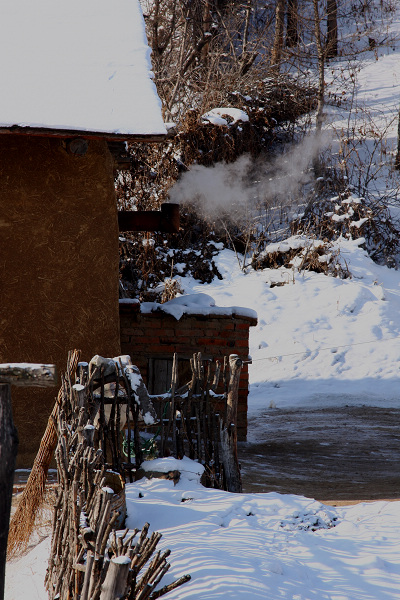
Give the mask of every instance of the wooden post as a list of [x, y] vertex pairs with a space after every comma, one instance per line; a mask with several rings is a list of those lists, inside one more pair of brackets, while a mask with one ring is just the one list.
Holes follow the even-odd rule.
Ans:
[[167, 203], [161, 205], [161, 211], [119, 211], [118, 216], [119, 232], [134, 231], [146, 231], [153, 232], [157, 231], [169, 233], [179, 233], [180, 220], [179, 211], [179, 204]]
[[6, 383], [0, 383], [0, 600], [4, 599], [5, 575], [9, 521], [12, 498], [13, 480], [18, 444], [18, 439], [17, 432], [14, 426], [12, 418], [11, 398], [10, 385]]
[[226, 424], [228, 426], [232, 424], [236, 429], [237, 421], [238, 393], [241, 370], [243, 362], [236, 354], [229, 355], [230, 378], [228, 388], [227, 401]]
[[100, 596], [100, 600], [116, 600], [124, 596], [126, 589], [128, 576], [131, 563], [131, 559], [127, 556], [120, 556], [112, 558], [108, 568], [105, 580], [102, 586], [102, 591]]
[[226, 487], [227, 491], [240, 493], [242, 490], [242, 485], [240, 471], [237, 454], [237, 419], [238, 391], [242, 364], [242, 360], [236, 355], [229, 355], [230, 376], [227, 397], [225, 422], [222, 423], [220, 431], [221, 457], [225, 475]]

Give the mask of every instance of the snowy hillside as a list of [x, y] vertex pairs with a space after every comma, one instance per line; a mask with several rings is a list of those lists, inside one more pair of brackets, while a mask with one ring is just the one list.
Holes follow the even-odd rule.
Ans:
[[[271, 406], [312, 405], [324, 403], [375, 403], [379, 406], [398, 406], [400, 357], [400, 271], [375, 264], [360, 246], [363, 241], [355, 232], [352, 239], [339, 239], [330, 250], [339, 253], [339, 260], [351, 273], [351, 279], [342, 279], [295, 269], [241, 270], [234, 252], [223, 250], [216, 261], [223, 278], [222, 282], [216, 279], [210, 284], [199, 284], [188, 278], [181, 280], [185, 293], [204, 292], [212, 296], [219, 306], [235, 305], [252, 308], [258, 313], [258, 327], [250, 329], [250, 352], [254, 363], [250, 367], [250, 413]], [[340, 107], [327, 106], [326, 137], [325, 142], [333, 152], [343, 152], [343, 140], [346, 139], [347, 165], [354, 192], [367, 193], [373, 198], [384, 197], [390, 206], [393, 214], [398, 216], [400, 177], [393, 167], [397, 146], [397, 130], [400, 99], [400, 10], [397, 6], [397, 13], [382, 37], [391, 42], [364, 54], [356, 69], [352, 62], [332, 64], [327, 71], [337, 92], [350, 78], [354, 81], [351, 92], [346, 92], [350, 102]], [[336, 79], [338, 71], [346, 64], [349, 69], [340, 79]]]
[[[233, 252], [225, 250], [219, 255], [218, 266], [225, 279], [203, 286], [184, 280], [185, 290], [204, 291], [213, 297], [219, 306], [237, 305], [254, 309], [258, 315], [258, 326], [250, 329], [250, 352], [254, 363], [250, 367], [250, 413], [269, 406], [285, 407], [292, 405], [359, 402], [383, 405], [397, 405], [399, 401], [400, 333], [400, 271], [376, 265], [359, 246], [361, 240], [341, 240], [335, 245], [352, 274], [352, 278], [344, 280], [311, 272], [299, 272], [284, 268], [242, 273]], [[283, 283], [271, 288], [271, 284]]]

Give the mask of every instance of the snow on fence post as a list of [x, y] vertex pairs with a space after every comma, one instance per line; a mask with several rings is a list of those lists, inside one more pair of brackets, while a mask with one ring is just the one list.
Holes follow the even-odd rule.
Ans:
[[13, 423], [12, 414], [10, 385], [6, 383], [0, 383], [0, 600], [4, 599], [5, 572], [10, 511], [12, 498], [13, 478], [18, 445], [18, 439], [17, 432]]

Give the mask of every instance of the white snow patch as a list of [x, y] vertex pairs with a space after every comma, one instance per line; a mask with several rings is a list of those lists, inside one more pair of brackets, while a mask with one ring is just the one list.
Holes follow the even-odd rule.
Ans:
[[220, 307], [216, 306], [215, 301], [211, 296], [203, 293], [197, 293], [179, 296], [167, 302], [162, 304], [154, 302], [145, 302], [141, 303], [141, 312], [144, 314], [157, 311], [160, 311], [173, 316], [178, 320], [185, 314], [190, 315], [202, 315], [207, 316], [211, 315], [232, 316], [240, 316], [255, 319], [257, 319], [257, 313], [252, 309], [235, 306], [227, 307]]
[[[202, 115], [202, 120], [209, 122], [215, 125], [225, 125], [234, 124], [240, 121], [245, 122], [249, 121], [248, 115], [242, 110], [235, 108], [215, 108], [210, 111]], [[229, 116], [229, 119], [224, 118]]]
[[193, 480], [193, 475], [195, 480], [199, 480], [204, 471], [204, 466], [186, 457], [179, 459], [172, 457], [168, 457], [166, 458], [160, 458], [144, 462], [142, 465], [143, 471], [155, 471], [165, 473], [172, 471], [178, 471], [182, 474], [183, 473], [189, 480]]

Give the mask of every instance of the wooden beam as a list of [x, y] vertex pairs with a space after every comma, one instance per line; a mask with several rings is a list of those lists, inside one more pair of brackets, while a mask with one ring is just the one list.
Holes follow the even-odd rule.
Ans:
[[63, 129], [42, 128], [16, 125], [5, 127], [0, 127], [0, 134], [15, 134], [39, 136], [51, 137], [70, 138], [82, 137], [88, 139], [95, 139], [116, 140], [138, 142], [151, 142], [160, 143], [166, 139], [166, 134], [149, 134], [149, 135], [129, 133], [119, 133], [117, 134], [108, 132], [96, 131], [75, 130]]
[[180, 224], [179, 205], [171, 203], [166, 203], [161, 205], [161, 211], [120, 211], [118, 214], [119, 232], [138, 231], [174, 233], [178, 233]]
[[51, 364], [17, 363], [8, 363], [4, 364], [0, 364], [0, 382], [12, 384], [12, 385], [28, 387], [28, 386], [41, 387], [54, 387], [57, 383], [57, 375], [55, 365]]

